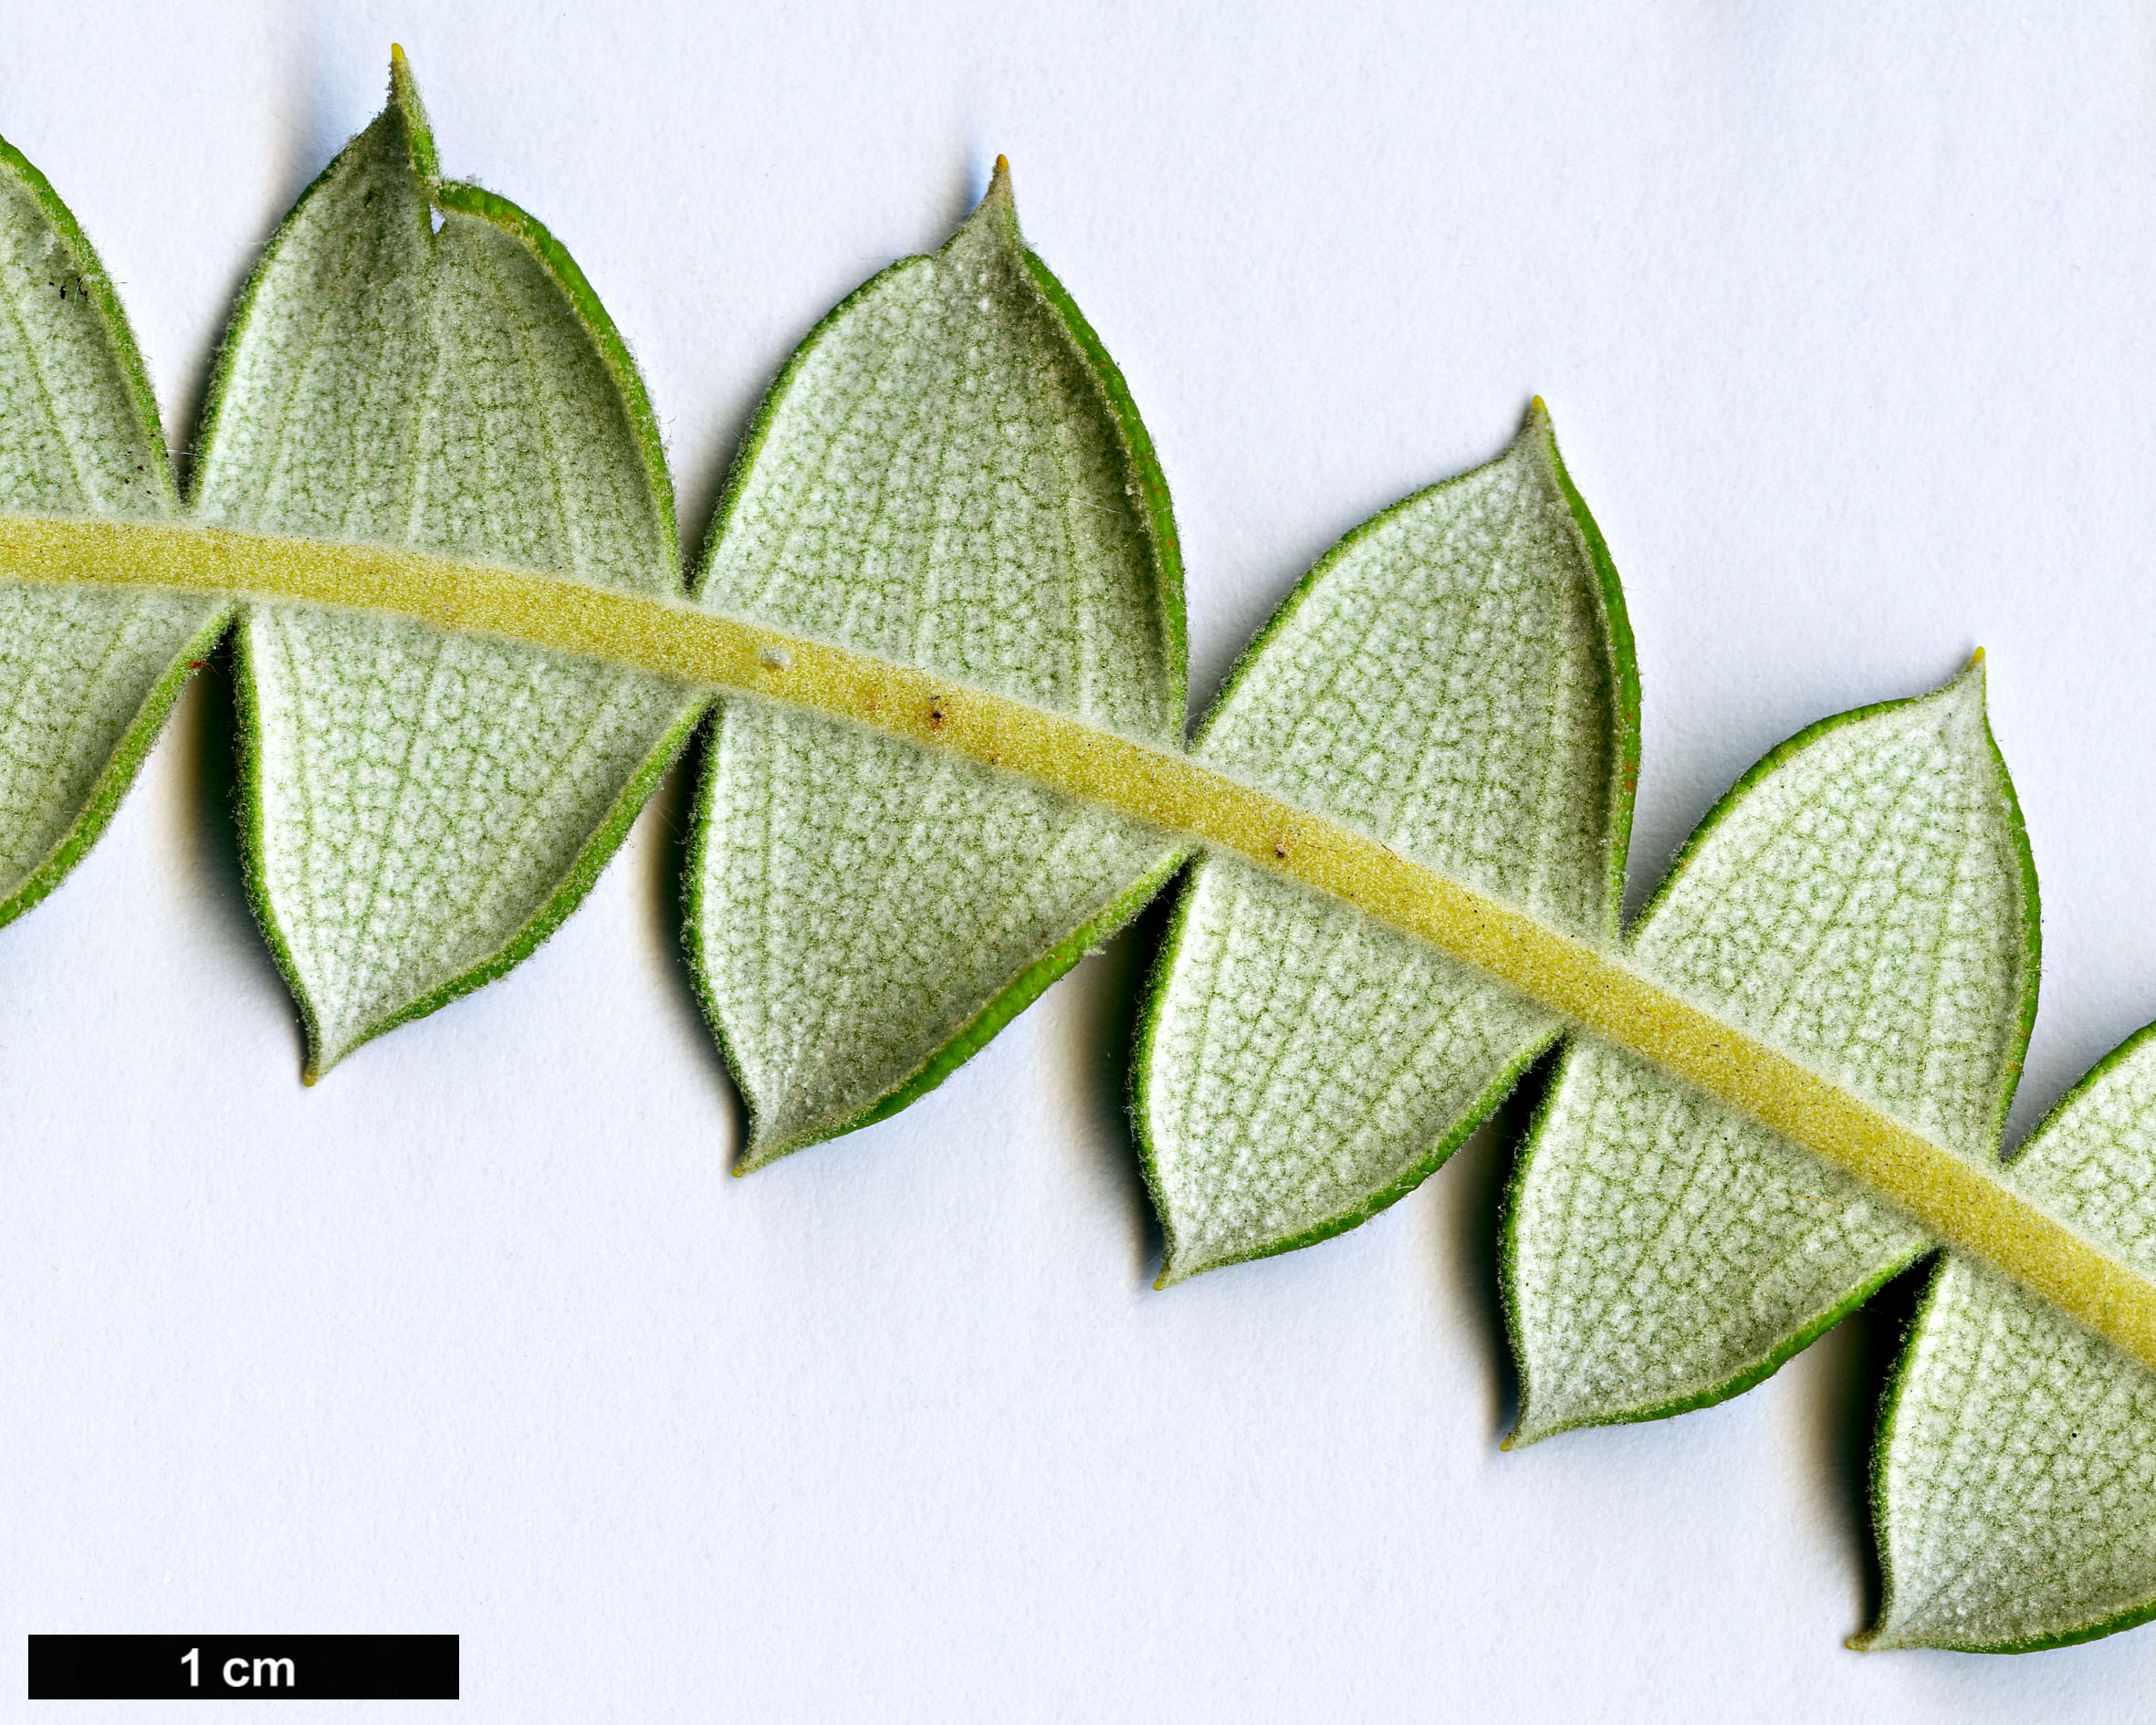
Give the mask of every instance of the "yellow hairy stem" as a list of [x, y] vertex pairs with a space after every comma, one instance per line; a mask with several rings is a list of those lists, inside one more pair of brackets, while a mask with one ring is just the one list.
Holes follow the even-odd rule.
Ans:
[[477, 632], [832, 716], [974, 759], [1253, 862], [1355, 905], [1757, 1119], [1865, 1183], [1947, 1243], [2014, 1277], [2151, 1368], [2156, 1370], [2156, 1288], [1973, 1166], [1728, 1022], [1674, 996], [1613, 953], [1574, 938], [1323, 817], [1224, 777], [1182, 753], [1149, 746], [911, 667], [673, 602], [591, 586], [570, 579], [408, 551], [170, 524], [0, 516], [0, 577], [221, 594], [404, 615], [446, 629]]

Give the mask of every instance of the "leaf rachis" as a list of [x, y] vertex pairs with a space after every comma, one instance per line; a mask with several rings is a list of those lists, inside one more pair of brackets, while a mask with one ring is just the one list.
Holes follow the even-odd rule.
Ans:
[[[1751, 1114], [1875, 1187], [1939, 1235], [2018, 1279], [2156, 1369], [2156, 1289], [1983, 1172], [1774, 1050], [1669, 994], [1607, 950], [1557, 932], [1348, 830], [1208, 769], [1188, 757], [855, 652], [647, 596], [599, 589], [564, 578], [418, 553], [185, 526], [16, 518], [0, 518], [0, 568], [17, 580], [121, 585], [384, 612], [594, 658], [695, 685], [798, 706], [998, 767], [1210, 846], [1239, 853], [1400, 927]], [[1285, 860], [1272, 855], [1277, 832], [1292, 826], [1302, 837]], [[783, 670], [765, 662], [774, 646], [790, 661]]]
[[1704, 1406], [1754, 1384], [1921, 1256], [1940, 1259], [1889, 1392], [1875, 1458], [1874, 1510], [1887, 1597], [1862, 1646], [2022, 1650], [2102, 1635], [2156, 1614], [2156, 1048], [2139, 1037], [2097, 1068], [2008, 1162], [1998, 1147], [2035, 1013], [2040, 941], [2034, 863], [1974, 663], [1936, 691], [1829, 718], [1772, 751], [1716, 805], [1629, 931], [1619, 928], [1640, 739], [1638, 669], [1617, 572], [1537, 401], [1501, 457], [1387, 508], [1340, 540], [1279, 606], [1188, 742], [1183, 570], [1166, 479], [1122, 374], [1062, 285], [1024, 242], [1002, 157], [976, 211], [938, 251], [884, 269], [813, 327], [756, 412], [686, 591], [667, 464], [642, 376], [587, 279], [539, 221], [496, 194], [445, 177], [409, 63], [392, 50], [389, 104], [300, 197], [246, 281], [212, 379], [183, 503], [128, 326], [86, 240], [35, 169], [0, 149], [0, 923], [51, 890], [111, 814], [188, 672], [235, 627], [246, 885], [308, 1030], [307, 1082], [351, 1048], [504, 972], [573, 910], [704, 716], [682, 930], [698, 997], [750, 1115], [738, 1174], [893, 1113], [942, 1081], [1086, 952], [1180, 880], [1140, 1013], [1130, 1078], [1136, 1150], [1165, 1235], [1160, 1285], [1336, 1235], [1411, 1191], [1554, 1046], [1503, 1209], [1498, 1268], [1523, 1392], [1514, 1443]]

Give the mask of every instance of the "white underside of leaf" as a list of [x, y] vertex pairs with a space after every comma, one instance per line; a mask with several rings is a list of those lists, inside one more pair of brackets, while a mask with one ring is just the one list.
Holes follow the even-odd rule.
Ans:
[[[1994, 1157], [2022, 1045], [2033, 957], [2025, 950], [2024, 881], [2005, 783], [1983, 721], [1980, 675], [1973, 672], [1930, 697], [1828, 725], [1751, 785], [1705, 828], [1636, 934], [1636, 960], [1668, 987], [1732, 1019], [1952, 1150], [1984, 1161]], [[1575, 1425], [1668, 1413], [1733, 1392], [1766, 1371], [1928, 1244], [1923, 1234], [1816, 1158], [1633, 1057], [1585, 1040], [1565, 1060], [1523, 1156], [1514, 1195], [1508, 1276], [1523, 1388], [1519, 1438], [1528, 1440]]]
[[[0, 509], [27, 513], [160, 517], [172, 507], [166, 454], [139, 409], [119, 349], [126, 332], [111, 328], [83, 277], [96, 261], [79, 253], [30, 185], [0, 162]], [[221, 610], [216, 601], [174, 596], [54, 591], [11, 584], [0, 593], [0, 906], [5, 904], [68, 837], [160, 683], [184, 668], [184, 656]]]
[[1179, 909], [1171, 989], [1159, 1005], [1148, 1057], [1145, 1107], [1161, 1208], [1173, 1231], [1168, 1279], [1273, 1248], [1362, 1212], [1485, 1112], [1560, 1026], [1553, 1016], [1474, 978], [1429, 947], [1240, 862], [1209, 858], [1197, 868]]
[[266, 764], [258, 796], [266, 842], [257, 866], [325, 1051], [340, 1051], [362, 1039], [382, 1017], [488, 959], [552, 896], [682, 706], [679, 690], [601, 667], [399, 621], [298, 612], [255, 615], [242, 624], [255, 691], [257, 743]]
[[1110, 909], [1138, 880], [1173, 858], [1156, 834], [1011, 782], [971, 763], [929, 758], [916, 748], [832, 723], [740, 705], [728, 707], [714, 746], [709, 822], [727, 842], [705, 858], [704, 957], [710, 973], [729, 978], [728, 1040], [759, 1134], [751, 1154], [825, 1134], [910, 1078], [1041, 955]]
[[[1992, 1647], [2067, 1639], [2156, 1613], [2156, 1375], [2015, 1284], [1956, 1255], [1941, 1265], [1905, 1355], [1883, 1439], [1877, 1511], [1888, 1590], [1882, 1619], [1868, 1644]], [[2015, 1159], [2009, 1178], [2026, 1197], [2074, 1225], [2143, 1275], [2156, 1274], [2156, 1042], [2143, 1040], [2067, 1100]]]
[[[1027, 270], [1006, 185], [1000, 181], [944, 252], [896, 265], [849, 300], [808, 340], [771, 395], [728, 503], [700, 597], [717, 608], [927, 668], [1147, 740], [1173, 741], [1182, 727], [1180, 674], [1168, 638], [1165, 579], [1146, 527], [1137, 473], [1080, 350]], [[693, 942], [705, 998], [752, 1108], [751, 1165], [849, 1125], [898, 1088], [953, 1055], [952, 1039], [1038, 962], [1172, 864], [1179, 848], [1155, 831], [924, 750], [813, 718], [728, 703], [708, 757], [692, 887]]]
[[[1240, 670], [1198, 748], [1208, 764], [1375, 834], [1395, 849], [1514, 901], [1573, 933], [1607, 938], [1614, 898], [1613, 832], [1619, 829], [1615, 664], [1597, 571], [1554, 476], [1548, 426], [1538, 413], [1507, 457], [1386, 512], [1323, 562]], [[1230, 858], [1205, 857], [1191, 870], [1141, 1055], [1140, 1120], [1167, 1240], [1166, 1279], [1296, 1244], [1357, 1221], [1429, 1172], [1558, 1030], [1555, 1018], [1360, 914]]]
[[14, 893], [67, 837], [155, 689], [216, 613], [217, 606], [176, 597], [49, 592], [14, 587], [0, 593], [0, 901]]
[[1723, 1105], [1672, 1082], [1631, 1056], [1585, 1041], [1562, 1059], [1533, 1142], [1534, 1164], [1519, 1198], [1519, 1316], [1528, 1395], [1518, 1436], [1524, 1441], [1579, 1423], [1644, 1417], [1728, 1392], [1924, 1249], [1925, 1236], [1847, 1176]]
[[[273, 244], [235, 338], [204, 463], [200, 513], [212, 523], [405, 545], [574, 573], [589, 580], [667, 594], [678, 586], [670, 523], [638, 443], [631, 406], [563, 286], [529, 245], [492, 220], [448, 208], [435, 228], [394, 107], [339, 159]], [[258, 901], [308, 1016], [318, 1066], [501, 963], [560, 908], [602, 826], [694, 708], [675, 685], [529, 649], [376, 618], [258, 607], [242, 623], [253, 731], [251, 864]]]

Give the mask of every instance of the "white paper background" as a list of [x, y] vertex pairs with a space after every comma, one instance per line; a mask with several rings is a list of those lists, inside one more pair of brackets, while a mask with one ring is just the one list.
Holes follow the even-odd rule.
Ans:
[[[1334, 1719], [2085, 1720], [2146, 1717], [2156, 1629], [2021, 1659], [1846, 1652], [1866, 1608], [1862, 1470], [1879, 1331], [1853, 1324], [1722, 1409], [1498, 1454], [1509, 1407], [1491, 1258], [1502, 1158], [1485, 1143], [1351, 1238], [1152, 1295], [1153, 1237], [1119, 1110], [1134, 944], [1084, 965], [945, 1088], [894, 1122], [734, 1183], [735, 1106], [675, 957], [671, 785], [579, 916], [515, 975], [300, 1089], [295, 1023], [239, 892], [216, 702], [198, 688], [90, 861], [0, 944], [0, 1696], [16, 1707], [27, 1631], [458, 1630], [473, 1720]], [[1647, 692], [1635, 899], [1712, 798], [1767, 746], [1826, 713], [1934, 685], [1981, 643], [2046, 891], [2046, 989], [2015, 1132], [2156, 1007], [2156, 441], [2150, 193], [2156, 28], [2145, 5], [1667, 4], [1578, 7], [1024, 5], [307, 6], [184, 0], [108, 9], [9, 4], [0, 129], [51, 176], [118, 277], [178, 442], [230, 298], [278, 213], [380, 102], [389, 41], [411, 50], [448, 166], [527, 204], [574, 252], [638, 352], [666, 425], [692, 542], [760, 388], [825, 308], [894, 256], [937, 245], [1008, 151], [1026, 227], [1118, 358], [1158, 443], [1183, 528], [1198, 699], [1308, 561], [1374, 507], [1499, 450], [1538, 391], [1625, 576]]]

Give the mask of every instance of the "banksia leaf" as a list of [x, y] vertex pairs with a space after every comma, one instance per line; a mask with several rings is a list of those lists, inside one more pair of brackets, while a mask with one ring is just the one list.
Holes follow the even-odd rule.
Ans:
[[409, 68], [393, 54], [389, 108], [335, 160], [279, 228], [243, 297], [209, 396], [192, 519], [177, 504], [153, 405], [110, 286], [50, 187], [0, 144], [0, 922], [49, 891], [109, 817], [193, 661], [238, 616], [245, 852], [256, 909], [307, 1019], [310, 1071], [512, 966], [574, 907], [709, 700], [721, 701], [698, 785], [685, 929], [700, 996], [752, 1114], [744, 1169], [890, 1113], [942, 1079], [1196, 854], [1145, 1003], [1133, 1091], [1141, 1158], [1167, 1237], [1162, 1281], [1305, 1244], [1363, 1220], [1430, 1173], [1544, 1050], [1563, 1043], [1514, 1174], [1500, 1260], [1523, 1394], [1515, 1440], [1705, 1405], [1753, 1384], [1921, 1254], [1943, 1252], [1898, 1367], [1875, 1453], [1874, 1510], [1887, 1594], [1864, 1646], [2015, 1650], [2083, 1639], [2156, 1615], [2156, 1026], [2098, 1067], [2006, 1166], [1996, 1152], [2036, 1007], [2036, 888], [2012, 788], [1988, 730], [1979, 664], [1930, 695], [1829, 719], [1771, 753], [1702, 824], [1627, 941], [1617, 932], [1638, 747], [1638, 682], [1617, 578], [1537, 403], [1508, 454], [1386, 511], [1341, 541], [1282, 604], [1186, 749], [1181, 579], [1166, 488], [1121, 375], [1019, 230], [1005, 167], [948, 246], [886, 270], [832, 312], [792, 357], [749, 427], [692, 596], [682, 592], [665, 462], [636, 368], [575, 265], [520, 209], [441, 174]]
[[[1981, 662], [1932, 695], [1831, 718], [1783, 745], [1746, 775], [1697, 831], [1633, 936], [1632, 961], [1666, 988], [1732, 1022], [1970, 1162], [1994, 1163], [2034, 1013], [2037, 978], [2036, 889], [2014, 793], [1985, 723]], [[1712, 1403], [1756, 1383], [1929, 1247], [1928, 1235], [1859, 1184], [1760, 1124], [1629, 1055], [1583, 1037], [1564, 1054], [1516, 1171], [1502, 1258], [1523, 1394], [1516, 1443], [1588, 1423], [1654, 1417]]]
[[[1180, 575], [1165, 486], [1121, 378], [1069, 298], [1020, 238], [1007, 171], [1000, 162], [988, 194], [942, 252], [899, 262], [851, 296], [801, 344], [758, 413], [723, 506], [697, 595], [712, 608], [916, 665], [1148, 742], [1174, 746], [1183, 731], [1185, 666]], [[752, 1113], [745, 1169], [890, 1113], [941, 1081], [1082, 955], [1136, 913], [1174, 871], [1180, 847], [1158, 831], [974, 765], [819, 717], [728, 700], [706, 753], [687, 889], [690, 952], [706, 1009]]]
[[[0, 584], [0, 924], [11, 920], [50, 891], [104, 829], [195, 661], [213, 647], [228, 611], [224, 601], [175, 594], [26, 586]], [[175, 513], [176, 500], [163, 434], [131, 331], [94, 251], [48, 183], [16, 151], [0, 146], [0, 510], [26, 514], [159, 518]]]
[[[1889, 1391], [1874, 1473], [1874, 1511], [1886, 1591], [1879, 1624], [1858, 1645], [2016, 1651], [2091, 1638], [2156, 1616], [2156, 1375], [2017, 1285], [1959, 1253], [1948, 1253], [1933, 1276]], [[2145, 1030], [2105, 1061], [2057, 1107], [2010, 1165], [2013, 1187], [2144, 1275], [2156, 1274], [2156, 1037]]]
[[[1410, 497], [1354, 531], [1304, 578], [1248, 653], [1197, 740], [1198, 755], [1219, 770], [1342, 821], [1587, 940], [1615, 941], [1638, 758], [1638, 683], [1620, 588], [1593, 521], [1565, 474], [1540, 402], [1511, 451], [1487, 466]], [[1560, 1030], [1558, 1018], [1366, 915], [1238, 859], [1209, 854], [1191, 867], [1147, 1003], [1134, 1088], [1144, 1159], [1167, 1240], [1162, 1281], [1312, 1242], [1354, 1225], [1406, 1193], [1443, 1161]]]
[[[200, 462], [198, 515], [212, 525], [406, 546], [571, 574], [591, 582], [665, 595], [680, 590], [671, 491], [647, 400], [625, 348], [569, 256], [529, 214], [477, 188], [440, 181], [424, 112], [400, 55], [388, 109], [332, 162], [283, 223], [244, 294], [213, 390]], [[364, 1040], [500, 974], [543, 939], [584, 894], [693, 724], [699, 703], [681, 686], [530, 648], [384, 617], [260, 604], [239, 623], [245, 734], [244, 842], [256, 911], [307, 1019], [311, 1076]]]

